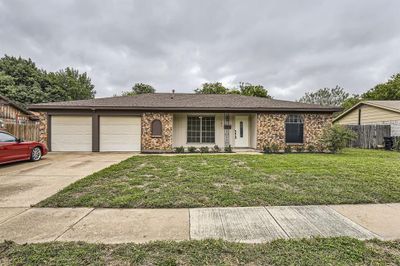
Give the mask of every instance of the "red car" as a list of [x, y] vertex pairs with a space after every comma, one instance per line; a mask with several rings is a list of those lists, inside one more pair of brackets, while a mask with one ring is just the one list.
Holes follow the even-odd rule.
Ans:
[[44, 155], [48, 153], [47, 147], [43, 144], [38, 142], [30, 141], [24, 141], [4, 131], [0, 131], [0, 164], [8, 163], [12, 162], [29, 160], [32, 161], [39, 161], [42, 157]]

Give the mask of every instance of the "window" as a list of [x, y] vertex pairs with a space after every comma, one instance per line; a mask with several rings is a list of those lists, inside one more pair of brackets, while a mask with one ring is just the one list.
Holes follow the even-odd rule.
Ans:
[[151, 124], [151, 133], [153, 137], [158, 137], [162, 136], [162, 124], [160, 120], [156, 119], [157, 120], [153, 120]]
[[16, 140], [17, 139], [13, 136], [5, 133], [0, 133], [0, 142], [15, 142]]
[[190, 143], [214, 143], [215, 141], [215, 117], [201, 117], [189, 116], [187, 120], [187, 142]]
[[286, 143], [303, 143], [303, 120], [301, 116], [296, 114], [290, 114], [292, 115], [288, 115], [285, 123]]
[[243, 121], [240, 121], [240, 138], [243, 138], [243, 132], [244, 134], [243, 127]]

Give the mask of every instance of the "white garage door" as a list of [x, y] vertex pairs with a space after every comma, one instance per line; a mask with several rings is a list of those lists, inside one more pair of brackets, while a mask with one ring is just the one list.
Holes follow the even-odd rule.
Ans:
[[140, 151], [141, 129], [141, 117], [121, 116], [100, 116], [100, 151]]
[[52, 116], [51, 121], [51, 147], [52, 151], [92, 151], [92, 116]]

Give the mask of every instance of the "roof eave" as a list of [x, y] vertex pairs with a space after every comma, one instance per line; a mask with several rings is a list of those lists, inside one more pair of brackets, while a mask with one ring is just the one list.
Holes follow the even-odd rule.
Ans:
[[261, 107], [243, 108], [227, 107], [223, 108], [219, 107], [132, 107], [110, 106], [48, 106], [44, 105], [38, 106], [33, 105], [28, 107], [31, 110], [38, 111], [61, 110], [89, 110], [93, 111], [98, 110], [132, 110], [147, 111], [151, 110], [156, 111], [237, 111], [260, 112], [276, 111], [283, 112], [336, 112], [341, 111], [341, 108], [302, 108], [292, 107], [294, 108], [287, 107], [283, 108], [275, 107], [267, 108]]

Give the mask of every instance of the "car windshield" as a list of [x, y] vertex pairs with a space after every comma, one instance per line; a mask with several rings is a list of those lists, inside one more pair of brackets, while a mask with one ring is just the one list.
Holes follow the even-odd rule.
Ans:
[[13, 136], [6, 133], [0, 132], [0, 142], [15, 142], [16, 140], [17, 139]]

